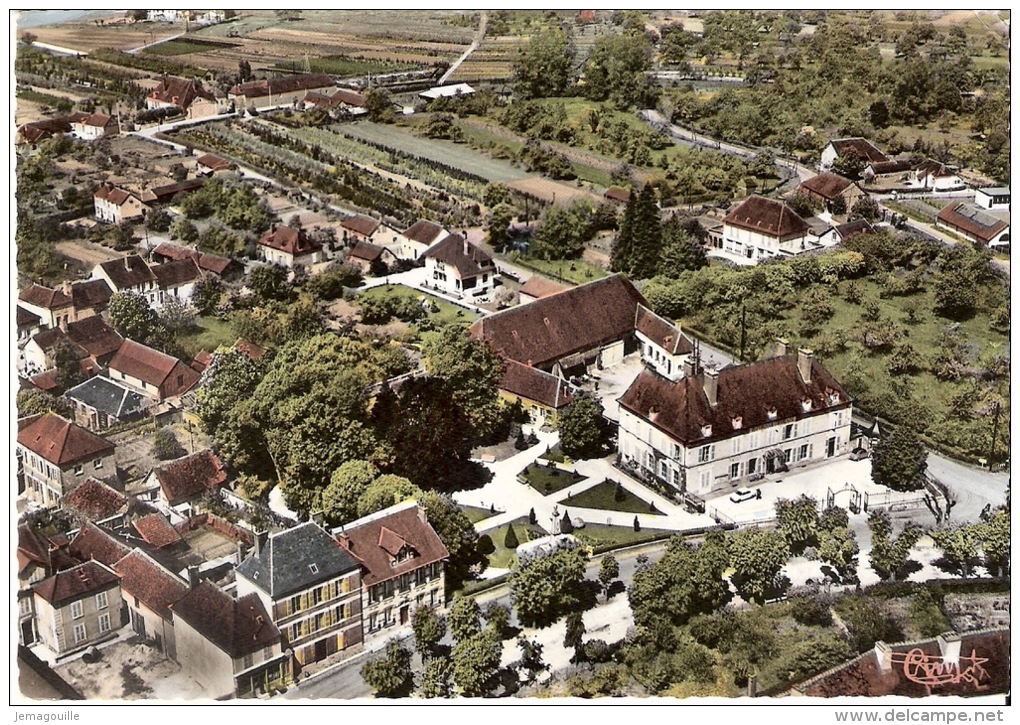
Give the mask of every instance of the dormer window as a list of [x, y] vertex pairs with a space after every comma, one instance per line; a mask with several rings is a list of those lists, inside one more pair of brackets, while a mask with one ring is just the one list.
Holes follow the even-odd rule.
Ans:
[[803, 399], [802, 402], [802, 408], [804, 412], [810, 412], [812, 408], [812, 401], [809, 399]]
[[828, 396], [828, 401], [829, 405], [837, 405], [841, 402], [840, 398], [839, 393], [831, 390]]
[[777, 408], [773, 407], [767, 410], [767, 416], [768, 420], [776, 420], [778, 413]]
[[308, 565], [309, 570], [313, 574], [318, 574], [319, 572], [319, 568], [318, 570], [317, 564], [313, 563]]
[[737, 416], [732, 418], [731, 422], [733, 430], [738, 430], [742, 428], [742, 416]]
[[712, 434], [712, 428], [711, 424], [703, 424], [701, 427], [701, 432], [703, 437], [710, 437]]

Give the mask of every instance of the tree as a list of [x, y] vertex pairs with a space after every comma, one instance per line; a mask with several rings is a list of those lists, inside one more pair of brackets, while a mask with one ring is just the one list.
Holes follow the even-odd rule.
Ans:
[[966, 525], [956, 525], [933, 529], [928, 532], [936, 546], [942, 550], [943, 558], [947, 565], [958, 571], [965, 578], [970, 577], [974, 565], [977, 561], [982, 537], [985, 527], [983, 523]]
[[357, 501], [357, 514], [359, 518], [384, 509], [406, 500], [420, 498], [424, 492], [405, 478], [390, 474], [386, 474], [378, 478], [368, 485]]
[[492, 682], [499, 669], [502, 652], [502, 643], [492, 631], [483, 631], [458, 641], [452, 652], [453, 678], [463, 697], [482, 697], [490, 692]]
[[645, 33], [638, 31], [632, 31], [617, 35], [604, 35], [597, 38], [582, 70], [583, 85], [582, 91], [585, 96], [595, 101], [607, 101], [622, 109], [635, 105], [653, 108], [657, 94], [645, 73], [651, 66], [652, 47]]
[[818, 509], [817, 500], [804, 494], [797, 499], [791, 500], [783, 498], [777, 499], [775, 506], [777, 521], [777, 529], [783, 536], [793, 553], [802, 552], [804, 548], [815, 543], [817, 539], [817, 527]]
[[832, 168], [834, 172], [852, 180], [858, 180], [866, 165], [865, 162], [857, 152], [853, 149], [847, 149], [834, 160]]
[[56, 384], [59, 390], [64, 391], [84, 381], [86, 377], [82, 370], [80, 362], [81, 355], [74, 344], [65, 338], [56, 345], [54, 352], [54, 364], [56, 371]]
[[856, 578], [856, 573], [858, 564], [857, 557], [859, 549], [854, 532], [847, 527], [821, 531], [819, 537], [818, 556], [824, 562], [831, 565], [840, 580], [845, 583], [853, 582]]
[[790, 548], [781, 533], [754, 528], [748, 528], [727, 537], [731, 560], [735, 572], [732, 578], [738, 591], [745, 600], [753, 601], [763, 605], [767, 598], [781, 594], [785, 588], [780, 580], [780, 572], [790, 556]]
[[872, 511], [869, 515], [868, 523], [872, 538], [870, 558], [871, 567], [882, 580], [889, 579], [894, 581], [906, 563], [911, 549], [917, 542], [923, 533], [922, 529], [914, 523], [909, 523], [895, 540], [891, 539], [892, 529], [891, 520], [885, 511]]
[[418, 606], [412, 616], [412, 626], [415, 642], [415, 647], [422, 659], [426, 660], [435, 658], [438, 645], [446, 633], [446, 622], [444, 618], [438, 615], [430, 606]]
[[614, 271], [622, 272], [635, 279], [648, 279], [656, 274], [662, 246], [662, 226], [655, 193], [650, 185], [645, 185], [639, 193], [632, 194], [625, 208], [612, 254], [611, 266]]
[[187, 243], [191, 243], [196, 242], [199, 238], [199, 232], [195, 224], [183, 217], [178, 217], [172, 221], [169, 230], [171, 239], [177, 240], [178, 239]]
[[445, 657], [437, 657], [428, 661], [422, 679], [421, 692], [424, 698], [450, 698], [453, 693], [453, 666], [451, 660]]
[[210, 315], [214, 313], [222, 300], [224, 291], [223, 285], [218, 277], [210, 275], [196, 283], [190, 300], [200, 315]]
[[504, 537], [504, 548], [511, 550], [515, 550], [519, 545], [519, 541], [513, 526], [511, 522]]
[[874, 447], [872, 454], [872, 478], [875, 483], [899, 491], [919, 490], [923, 485], [923, 475], [927, 467], [927, 451], [915, 432], [906, 423], [895, 427], [888, 436], [879, 440]]
[[460, 643], [479, 633], [481, 629], [481, 615], [479, 606], [473, 597], [461, 597], [456, 599], [448, 614], [448, 625], [450, 633], [456, 642]]
[[293, 290], [287, 282], [287, 270], [279, 265], [266, 265], [262, 264], [254, 267], [249, 274], [246, 285], [260, 300], [264, 302], [272, 300], [287, 301], [293, 297]]
[[535, 98], [555, 97], [565, 95], [570, 81], [570, 71], [574, 53], [566, 34], [558, 27], [540, 30], [530, 37], [527, 43], [520, 47], [513, 66], [514, 88], [515, 96], [523, 100]]
[[562, 517], [560, 520], [559, 529], [559, 533], [566, 534], [570, 534], [574, 531], [574, 527], [569, 515], [568, 511], [564, 509]]
[[509, 228], [513, 220], [514, 212], [512, 208], [503, 202], [490, 209], [487, 241], [492, 248], [498, 251], [506, 247], [509, 241]]
[[582, 612], [575, 611], [567, 615], [566, 622], [565, 635], [563, 643], [564, 648], [573, 648], [575, 653], [571, 660], [572, 662], [577, 663], [583, 662], [585, 658], [584, 651], [584, 637], [586, 630], [583, 618]]
[[982, 547], [985, 567], [990, 575], [1002, 577], [1008, 574], [1010, 566], [1010, 520], [1009, 511], [1005, 508], [999, 508], [989, 517], [982, 535]]
[[485, 614], [486, 626], [495, 633], [497, 637], [501, 640], [505, 639], [510, 631], [510, 611], [506, 606], [498, 602], [492, 602], [486, 609]]
[[950, 319], [961, 320], [969, 318], [977, 308], [977, 302], [979, 298], [980, 280], [988, 264], [985, 258], [975, 253], [970, 254], [946, 252], [939, 257], [939, 270], [931, 279], [931, 288], [933, 292], [933, 309], [936, 314]]
[[154, 456], [159, 460], [169, 460], [178, 458], [188, 453], [181, 445], [177, 439], [171, 428], [161, 428], [153, 435], [151, 448], [153, 457]]
[[143, 343], [155, 333], [158, 326], [158, 315], [152, 310], [144, 297], [133, 293], [114, 293], [111, 298], [107, 310], [110, 325], [119, 333], [126, 338]]
[[428, 490], [421, 499], [426, 512], [428, 521], [444, 544], [450, 554], [446, 569], [446, 584], [449, 590], [455, 590], [470, 576], [471, 570], [482, 561], [477, 549], [478, 535], [472, 523], [451, 498]]
[[543, 646], [535, 640], [530, 640], [522, 636], [516, 641], [521, 652], [521, 658], [516, 664], [518, 669], [527, 672], [527, 680], [529, 683], [534, 682], [539, 673], [548, 669], [548, 665], [543, 662], [542, 658]]
[[159, 323], [171, 336], [175, 336], [193, 325], [198, 315], [197, 311], [191, 303], [179, 297], [171, 296], [165, 300], [158, 314]]
[[565, 454], [575, 459], [594, 458], [602, 455], [606, 434], [606, 429], [601, 401], [592, 395], [585, 393], [578, 393], [566, 407], [560, 417], [559, 423], [561, 448]]
[[392, 641], [387, 645], [385, 657], [369, 662], [362, 666], [360, 673], [363, 680], [374, 690], [377, 697], [388, 698], [407, 697], [413, 688], [413, 674], [411, 666], [412, 655], [409, 650], [401, 646], [396, 642]]
[[322, 496], [322, 509], [327, 520], [334, 524], [341, 524], [358, 518], [358, 502], [376, 477], [378, 471], [371, 462], [363, 460], [345, 461], [331, 476], [330, 481]]
[[43, 392], [34, 388], [25, 388], [18, 391], [16, 397], [16, 403], [17, 417], [20, 418], [52, 412], [70, 420], [74, 412], [65, 400]]
[[512, 601], [517, 613], [518, 621], [525, 626], [546, 627], [576, 605], [579, 591], [584, 579], [585, 567], [585, 553], [580, 549], [561, 549], [553, 553], [519, 563], [512, 569], [509, 580]]
[[698, 270], [708, 265], [705, 249], [700, 240], [688, 233], [677, 217], [671, 217], [662, 227], [662, 245], [658, 268], [658, 273], [673, 279], [679, 278], [682, 272]]
[[394, 110], [392, 101], [388, 92], [382, 89], [376, 88], [371, 88], [365, 95], [365, 106], [369, 120], [376, 122], [388, 123], [392, 121], [394, 117]]
[[881, 211], [875, 201], [870, 197], [865, 195], [856, 202], [850, 210], [848, 221], [862, 219], [870, 222], [881, 218]]
[[697, 547], [679, 537], [670, 538], [665, 554], [652, 564], [640, 567], [635, 573], [627, 595], [634, 614], [635, 624], [646, 629], [661, 625], [669, 627], [686, 624], [690, 618], [700, 613], [711, 613], [722, 607], [730, 598], [729, 587], [723, 575], [730, 565], [725, 539], [719, 532], [708, 534], [702, 544]]
[[532, 248], [535, 255], [545, 259], [554, 260], [576, 258], [583, 252], [584, 246], [594, 233], [594, 207], [587, 199], [576, 199], [566, 206], [552, 205], [546, 208]]
[[619, 565], [615, 558], [612, 554], [605, 554], [600, 564], [599, 581], [607, 595], [608, 595], [613, 583], [619, 576]]

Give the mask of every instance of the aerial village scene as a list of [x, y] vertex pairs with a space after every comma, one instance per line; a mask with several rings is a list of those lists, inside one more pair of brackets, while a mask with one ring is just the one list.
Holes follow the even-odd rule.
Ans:
[[848, 697], [864, 704], [888, 697], [1004, 703], [1010, 690], [1010, 11], [944, 10], [203, 10], [12, 12], [16, 376], [16, 630], [10, 649], [18, 702], [287, 701], [466, 698], [627, 698], [635, 702], [793, 702]]

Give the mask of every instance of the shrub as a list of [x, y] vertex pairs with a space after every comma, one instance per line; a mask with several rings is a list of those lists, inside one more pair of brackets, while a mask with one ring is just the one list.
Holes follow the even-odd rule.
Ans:
[[790, 600], [790, 613], [794, 620], [803, 625], [810, 626], [829, 627], [832, 623], [832, 616], [828, 606], [818, 599], [806, 597], [797, 597]]
[[162, 428], [155, 433], [152, 440], [152, 454], [159, 460], [168, 460], [178, 458], [186, 454], [185, 449], [181, 446], [172, 430], [168, 428]]
[[589, 662], [598, 664], [612, 661], [614, 650], [608, 643], [601, 639], [594, 639], [584, 643], [584, 651], [585, 657]]
[[504, 547], [511, 550], [516, 549], [519, 545], [519, 541], [514, 528], [512, 524], [508, 526], [504, 541]]
[[560, 533], [569, 534], [573, 532], [574, 528], [567, 511], [564, 511], [562, 519], [560, 523]]
[[476, 546], [478, 553], [484, 556], [487, 556], [495, 552], [495, 546], [491, 538], [488, 534], [484, 534], [478, 537]]

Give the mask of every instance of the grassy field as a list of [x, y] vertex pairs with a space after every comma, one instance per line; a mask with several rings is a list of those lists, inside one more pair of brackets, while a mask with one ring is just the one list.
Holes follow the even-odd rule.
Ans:
[[197, 318], [195, 325], [181, 336], [181, 344], [185, 351], [191, 358], [201, 351], [212, 352], [222, 345], [231, 345], [236, 341], [237, 337], [230, 322], [214, 317], [204, 316]]
[[462, 505], [459, 507], [472, 524], [476, 524], [481, 521], [494, 515], [490, 509], [474, 506]]
[[[631, 525], [615, 525], [597, 524], [586, 522], [584, 528], [575, 528], [573, 534], [580, 541], [593, 547], [624, 546], [647, 542], [668, 537], [676, 532], [662, 529], [642, 529], [636, 532]], [[620, 515], [621, 522], [625, 521], [627, 517]]]
[[509, 569], [517, 562], [514, 550], [508, 549], [503, 545], [509, 525], [513, 526], [520, 545], [536, 538], [548, 535], [546, 531], [537, 525], [531, 525], [527, 516], [520, 517], [509, 523], [488, 531], [483, 534], [488, 536], [491, 540], [495, 550], [488, 555], [489, 567]]
[[402, 72], [416, 69], [416, 65], [372, 59], [356, 58], [344, 56], [325, 56], [278, 63], [272, 68], [278, 70], [292, 70], [296, 67], [305, 72], [322, 73], [338, 76], [348, 76]]
[[145, 55], [169, 56], [197, 54], [222, 49], [233, 49], [239, 47], [239, 44], [193, 38], [178, 38], [143, 50]]
[[561, 260], [557, 261], [543, 260], [527, 257], [515, 257], [512, 253], [507, 259], [517, 265], [528, 268], [552, 278], [567, 282], [571, 284], [579, 285], [609, 276], [609, 272], [604, 269], [580, 260]]
[[585, 479], [576, 473], [530, 463], [520, 474], [527, 484], [545, 496], [562, 490]]
[[561, 500], [560, 504], [583, 508], [646, 514], [662, 514], [648, 502], [621, 487], [619, 501], [616, 496], [617, 483], [610, 481], [605, 481], [574, 496]]

